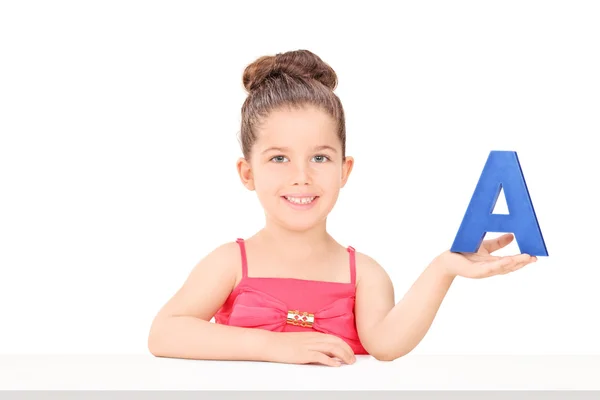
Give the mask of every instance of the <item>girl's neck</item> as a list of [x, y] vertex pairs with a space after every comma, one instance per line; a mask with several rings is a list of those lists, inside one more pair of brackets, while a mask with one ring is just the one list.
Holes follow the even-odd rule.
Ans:
[[306, 259], [327, 254], [337, 243], [326, 230], [326, 223], [324, 222], [308, 230], [302, 231], [296, 231], [290, 230], [276, 223], [267, 221], [266, 226], [255, 235], [260, 242], [269, 247], [271, 252], [298, 260]]

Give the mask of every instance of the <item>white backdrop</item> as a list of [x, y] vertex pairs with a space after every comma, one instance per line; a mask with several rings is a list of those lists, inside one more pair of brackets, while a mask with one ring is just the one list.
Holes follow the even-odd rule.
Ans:
[[[450, 247], [490, 150], [517, 150], [550, 257], [512, 274], [483, 280], [456, 278], [429, 333], [413, 353], [600, 354], [598, 244], [598, 175], [600, 171], [596, 141], [600, 127], [600, 6], [592, 1], [549, 1], [365, 3], [256, 1], [233, 3], [118, 1], [91, 2], [63, 1], [46, 2], [14, 1], [0, 4], [0, 267], [0, 353], [147, 353], [146, 339], [153, 316], [183, 282], [195, 264], [218, 244], [255, 233], [264, 221], [256, 195], [243, 189], [236, 174], [240, 109], [245, 96], [241, 81], [243, 68], [258, 56], [302, 48], [311, 50], [333, 66], [340, 80], [337, 91], [347, 112], [348, 153], [357, 159], [354, 172], [330, 218], [330, 232], [340, 241], [372, 256], [389, 271], [399, 300], [433, 257]], [[516, 242], [500, 254], [518, 253]]]

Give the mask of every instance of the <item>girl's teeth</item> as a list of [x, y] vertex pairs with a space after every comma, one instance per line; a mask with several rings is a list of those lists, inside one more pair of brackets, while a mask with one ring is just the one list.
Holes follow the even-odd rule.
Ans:
[[287, 200], [293, 203], [300, 204], [307, 204], [312, 202], [315, 198], [315, 197], [306, 198], [302, 198], [286, 197]]

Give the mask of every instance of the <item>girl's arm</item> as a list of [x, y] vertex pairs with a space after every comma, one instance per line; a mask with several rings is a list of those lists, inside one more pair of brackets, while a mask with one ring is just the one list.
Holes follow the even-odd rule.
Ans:
[[210, 320], [226, 300], [235, 285], [237, 270], [241, 269], [238, 244], [233, 242], [222, 245], [214, 250], [196, 265], [183, 285], [158, 313], [152, 324], [148, 339], [148, 348], [153, 355], [162, 357], [196, 359], [243, 360], [265, 361], [267, 341], [272, 338], [272, 333], [264, 330], [227, 326], [211, 323]]
[[357, 273], [356, 318], [359, 335], [365, 349], [380, 360], [393, 360], [410, 352], [422, 339], [428, 331], [445, 296], [456, 276], [479, 279], [512, 272], [536, 261], [538, 257], [533, 257], [527, 254], [499, 257], [491, 254], [508, 245], [514, 238], [513, 234], [508, 233], [493, 239], [484, 240], [476, 253], [459, 254], [448, 250], [436, 257], [415, 282], [401, 301], [395, 305], [392, 284], [386, 272], [372, 259], [357, 252], [357, 263], [360, 267]]
[[357, 327], [362, 344], [371, 355], [380, 360], [390, 361], [405, 355], [418, 345], [429, 329], [442, 302], [454, 279], [453, 275], [448, 274], [437, 258], [430, 264], [415, 282], [400, 302], [395, 304], [393, 287], [390, 278], [382, 267], [374, 260], [363, 254], [357, 253], [357, 263], [360, 267], [357, 284], [356, 304], [355, 308]]

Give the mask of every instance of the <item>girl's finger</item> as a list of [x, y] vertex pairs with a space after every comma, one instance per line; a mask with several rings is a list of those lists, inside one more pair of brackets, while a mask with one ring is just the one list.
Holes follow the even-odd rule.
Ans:
[[351, 362], [355, 361], [355, 354], [354, 352], [348, 343], [339, 337], [338, 337], [334, 335], [327, 334], [328, 341], [333, 344], [337, 346], [339, 346], [346, 356], [342, 359], [345, 360], [349, 360], [351, 364]]
[[505, 234], [493, 239], [488, 239], [483, 242], [483, 247], [490, 253], [498, 250], [504, 247], [509, 244], [513, 240], [514, 236], [510, 234]]
[[349, 351], [341, 345], [337, 343], [318, 343], [320, 344], [313, 345], [311, 349], [312, 350], [320, 352], [331, 357], [335, 357], [341, 360], [347, 364], [352, 364], [354, 361], [354, 354], [351, 349]]
[[473, 254], [465, 255], [465, 259], [466, 258], [470, 261], [477, 262], [481, 262], [481, 261], [485, 262], [490, 261], [494, 261], [502, 259], [504, 257], [499, 256], [495, 256], [484, 254], [478, 254], [477, 253]]
[[490, 277], [495, 275], [507, 273], [508, 269], [514, 266], [514, 260], [510, 257], [506, 257], [498, 260], [489, 262], [485, 264], [485, 268], [482, 268], [482, 277]]
[[526, 261], [523, 261], [518, 263], [512, 267], [510, 267], [510, 272], [512, 272], [522, 268], [528, 265], [537, 261], [537, 258], [535, 257], [530, 257], [530, 259]]
[[504, 257], [501, 260], [491, 263], [490, 264], [487, 272], [489, 276], [500, 274], [506, 274], [517, 270], [521, 268], [535, 260], [535, 258], [527, 254], [520, 254], [520, 255]]
[[321, 352], [317, 351], [311, 351], [311, 358], [312, 362], [313, 362], [321, 364], [328, 366], [337, 367], [341, 366], [341, 362]]
[[528, 263], [532, 258], [533, 257], [528, 254], [521, 254], [517, 255], [511, 256], [515, 261], [515, 262], [520, 263], [525, 262], [523, 263]]

